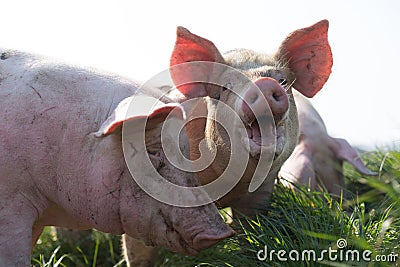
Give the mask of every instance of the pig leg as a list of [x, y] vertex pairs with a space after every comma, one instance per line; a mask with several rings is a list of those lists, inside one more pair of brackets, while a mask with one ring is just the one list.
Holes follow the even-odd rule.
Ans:
[[329, 141], [328, 145], [339, 159], [345, 161], [349, 162], [359, 173], [366, 175], [374, 176], [378, 174], [374, 172], [373, 172], [366, 167], [357, 151], [344, 139], [336, 138], [331, 138], [330, 143]]
[[[317, 185], [317, 180], [313, 163], [312, 158], [312, 153], [308, 148], [307, 150], [307, 145], [302, 142], [300, 142], [296, 147], [294, 151], [287, 161], [285, 162], [280, 171], [279, 176], [288, 179], [291, 183], [304, 184], [309, 186], [310, 188], [315, 189]], [[288, 187], [293, 188], [293, 184], [288, 184]]]
[[31, 209], [22, 203], [24, 201], [14, 201], [8, 200], [15, 205], [3, 205], [6, 203], [0, 203], [2, 207], [0, 210], [0, 223], [1, 227], [0, 232], [0, 267], [17, 266], [26, 267], [30, 266], [30, 257], [33, 233], [32, 235], [32, 229], [33, 221], [35, 220], [34, 213]]
[[126, 261], [128, 267], [153, 267], [157, 259], [158, 247], [147, 246], [140, 240], [136, 239], [124, 234], [122, 237], [124, 257]]

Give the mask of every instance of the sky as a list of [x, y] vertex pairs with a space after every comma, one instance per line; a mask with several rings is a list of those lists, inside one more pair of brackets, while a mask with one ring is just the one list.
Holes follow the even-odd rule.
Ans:
[[267, 0], [228, 1], [224, 0], [180, 1], [176, 0], [154, 1], [116, 0], [112, 1], [94, 0], [1, 0], [0, 31], [0, 47], [16, 49], [40, 54], [75, 64], [83, 65], [120, 74], [143, 82], [167, 68], [174, 43], [176, 26], [184, 26], [194, 33], [210, 40], [223, 52], [236, 48], [246, 48], [265, 53], [273, 53], [288, 34], [297, 29], [309, 26], [322, 19], [330, 20], [329, 36], [334, 62], [331, 76], [325, 86], [311, 101], [324, 119], [330, 135], [347, 139], [352, 145], [369, 149], [385, 146], [400, 147], [400, 89], [398, 84], [400, 57], [400, 1], [392, 0], [371, 1], [365, 0], [308, 1], [288, 0], [271, 1]]

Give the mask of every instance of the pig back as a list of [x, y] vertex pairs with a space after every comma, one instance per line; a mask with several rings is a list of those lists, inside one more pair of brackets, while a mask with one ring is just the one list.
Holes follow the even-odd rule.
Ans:
[[26, 184], [30, 181], [36, 184], [49, 184], [54, 183], [56, 179], [68, 179], [60, 176], [76, 177], [79, 171], [80, 176], [84, 175], [83, 171], [87, 166], [88, 153], [90, 153], [85, 137], [90, 133], [98, 130], [98, 128], [122, 99], [134, 93], [137, 87], [135, 83], [110, 74], [100, 73], [93, 70], [71, 66], [25, 53], [6, 50], [0, 50], [1, 57], [0, 62], [0, 163], [1, 183], [6, 183], [11, 186], [22, 182]]

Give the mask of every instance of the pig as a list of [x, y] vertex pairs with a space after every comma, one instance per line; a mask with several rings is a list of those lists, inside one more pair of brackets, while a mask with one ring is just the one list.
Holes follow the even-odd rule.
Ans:
[[[360, 174], [373, 176], [378, 174], [373, 172], [365, 166], [356, 150], [344, 139], [338, 138], [334, 138], [328, 135], [326, 127], [320, 115], [310, 102], [310, 101], [297, 92], [293, 92], [294, 98], [296, 102], [299, 121], [299, 126], [300, 132], [298, 142], [293, 153], [283, 165], [280, 171], [279, 176], [293, 183], [307, 185], [312, 189], [324, 189], [336, 197], [340, 197], [345, 184], [343, 173], [343, 162], [346, 161], [352, 165]], [[287, 183], [287, 186], [293, 187], [291, 183]]]
[[[211, 41], [196, 35], [182, 27], [178, 27], [176, 41], [170, 60], [171, 76], [177, 88], [183, 95], [180, 102], [190, 99], [203, 98], [188, 112], [188, 121], [186, 129], [190, 145], [190, 158], [195, 161], [201, 158], [200, 144], [203, 140], [211, 153], [216, 151], [216, 157], [207, 168], [197, 172], [201, 184], [205, 185], [219, 178], [226, 169], [232, 153], [231, 144], [233, 143], [224, 128], [212, 119], [218, 115], [230, 117], [219, 110], [219, 105], [226, 104], [238, 115], [239, 121], [232, 119], [232, 125], [246, 134], [234, 137], [245, 140], [241, 149], [248, 152], [249, 160], [242, 176], [234, 189], [216, 201], [218, 207], [231, 207], [237, 213], [252, 216], [271, 196], [275, 180], [282, 165], [292, 153], [297, 143], [298, 135], [298, 120], [295, 100], [292, 93], [292, 87], [305, 96], [312, 97], [320, 91], [330, 75], [333, 62], [331, 49], [327, 37], [329, 23], [325, 19], [311, 26], [294, 31], [282, 42], [276, 53], [269, 55], [246, 49], [235, 49], [222, 54]], [[269, 124], [262, 124], [258, 118], [271, 113], [276, 130], [273, 136], [276, 146], [271, 155], [273, 162], [268, 172], [264, 174], [265, 179], [255, 192], [249, 192], [249, 186], [258, 164], [270, 164], [266, 162], [259, 162], [261, 151], [269, 151], [269, 147], [264, 147], [263, 143], [271, 143], [268, 136], [261, 136], [261, 128], [270, 128]], [[190, 81], [198, 81], [198, 76], [219, 76], [206, 66], [186, 65], [182, 68], [176, 67], [182, 64], [199, 61], [221, 64], [237, 70], [255, 84], [242, 87], [237, 75], [220, 75], [218, 83], [190, 83]], [[135, 251], [143, 251], [148, 255], [154, 255], [151, 247], [136, 248], [137, 242], [131, 241], [126, 236], [125, 241], [129, 247], [127, 263], [131, 262], [133, 266], [152, 266], [154, 262], [137, 255], [139, 262], [135, 260]], [[207, 118], [192, 120], [193, 114], [207, 116]], [[267, 102], [271, 112], [262, 104]]]
[[[131, 156], [148, 155], [156, 170], [169, 181], [182, 186], [198, 186], [198, 180], [194, 173], [178, 169], [165, 160], [160, 142], [161, 128], [168, 115], [174, 120], [182, 120], [185, 114], [179, 103], [167, 103], [157, 100], [156, 105], [146, 105], [155, 99], [139, 92], [137, 83], [115, 75], [81, 67], [73, 66], [22, 52], [0, 49], [0, 233], [0, 266], [30, 266], [30, 253], [44, 226], [50, 225], [75, 229], [86, 229], [95, 228], [101, 231], [116, 234], [126, 233], [141, 240], [146, 244], [162, 246], [179, 253], [194, 254], [235, 233], [222, 220], [215, 205], [211, 203], [203, 206], [186, 208], [167, 205], [152, 198], [137, 185], [127, 167], [122, 148], [122, 125], [128, 124], [128, 136], [143, 138], [138, 142], [146, 142], [146, 147]], [[145, 135], [133, 126], [144, 120], [148, 120]], [[182, 147], [188, 151], [186, 135], [182, 133]], [[127, 108], [133, 103], [133, 112], [126, 113]]]

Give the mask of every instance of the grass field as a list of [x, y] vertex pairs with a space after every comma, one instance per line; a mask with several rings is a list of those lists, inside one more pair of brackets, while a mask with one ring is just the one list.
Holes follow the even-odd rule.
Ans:
[[[331, 198], [328, 194], [321, 192], [311, 192], [302, 186], [296, 193], [278, 184], [271, 200], [259, 213], [259, 217], [241, 221], [235, 220], [233, 226], [239, 234], [201, 253], [195, 257], [176, 255], [164, 250], [160, 251], [160, 258], [158, 266], [173, 267], [196, 266], [241, 267], [264, 266], [400, 266], [400, 151], [377, 151], [364, 154], [363, 157], [368, 167], [375, 171], [379, 171], [379, 177], [369, 177], [361, 176], [351, 167], [345, 164], [345, 172], [347, 187], [347, 200]], [[79, 238], [58, 238], [54, 228], [47, 227], [42, 235], [33, 253], [32, 266], [125, 266], [121, 253], [119, 237], [94, 231], [84, 234]]]

